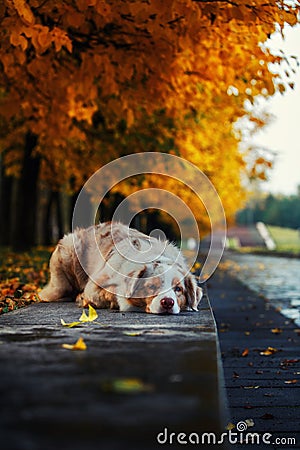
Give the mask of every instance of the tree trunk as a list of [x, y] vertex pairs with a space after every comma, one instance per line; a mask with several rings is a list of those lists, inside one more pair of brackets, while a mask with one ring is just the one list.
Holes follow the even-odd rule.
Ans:
[[13, 186], [15, 179], [11, 176], [6, 176], [4, 168], [1, 163], [0, 172], [0, 215], [0, 245], [10, 245], [12, 236], [11, 235], [11, 220], [12, 220], [10, 208], [11, 208], [13, 193]]
[[40, 158], [33, 155], [33, 151], [37, 143], [37, 136], [28, 132], [25, 139], [25, 143], [23, 165], [20, 180], [19, 178], [17, 197], [16, 199], [15, 222], [13, 234], [13, 248], [17, 251], [23, 251], [27, 250], [36, 243], [36, 218], [38, 194], [38, 181], [40, 165]]

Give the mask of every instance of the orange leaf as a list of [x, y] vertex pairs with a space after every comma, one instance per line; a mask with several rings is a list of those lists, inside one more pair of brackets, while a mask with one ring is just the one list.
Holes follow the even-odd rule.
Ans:
[[278, 334], [282, 333], [283, 330], [279, 328], [273, 328], [275, 329], [271, 329], [271, 332], [274, 334]]
[[287, 380], [283, 382], [286, 384], [295, 384], [299, 381], [296, 379], [292, 379], [294, 380]]
[[267, 349], [261, 352], [260, 351], [260, 355], [263, 355], [268, 356], [273, 354], [279, 351], [278, 350], [278, 349], [272, 347], [268, 347]]
[[22, 20], [28, 25], [32, 25], [35, 23], [35, 19], [33, 14], [30, 8], [27, 4], [25, 0], [12, 0], [13, 4], [19, 15]]

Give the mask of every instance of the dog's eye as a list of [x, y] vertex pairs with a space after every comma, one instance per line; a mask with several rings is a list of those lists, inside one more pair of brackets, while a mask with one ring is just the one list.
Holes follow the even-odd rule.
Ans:
[[147, 286], [149, 290], [154, 291], [157, 289], [157, 286], [154, 284]]
[[179, 293], [183, 292], [182, 291], [182, 288], [179, 286], [175, 286], [174, 288], [174, 292]]

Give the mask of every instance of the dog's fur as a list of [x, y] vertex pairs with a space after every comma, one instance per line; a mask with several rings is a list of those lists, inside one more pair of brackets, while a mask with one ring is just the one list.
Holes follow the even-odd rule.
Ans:
[[183, 257], [177, 248], [167, 241], [161, 241], [116, 222], [109, 222], [83, 229], [78, 229], [73, 233], [64, 236], [59, 242], [50, 259], [50, 282], [39, 294], [42, 301], [60, 301], [68, 299], [76, 300], [77, 304], [84, 307], [90, 304], [97, 308], [110, 308], [124, 311], [141, 309], [149, 313], [163, 313], [176, 314], [183, 310], [196, 310], [202, 296], [202, 289], [198, 287], [194, 276], [189, 272]]

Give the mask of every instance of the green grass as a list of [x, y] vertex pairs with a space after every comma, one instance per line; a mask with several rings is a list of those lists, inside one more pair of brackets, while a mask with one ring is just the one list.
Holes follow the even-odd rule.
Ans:
[[269, 231], [277, 246], [276, 251], [283, 252], [300, 253], [300, 234], [298, 230], [293, 229], [267, 225]]

